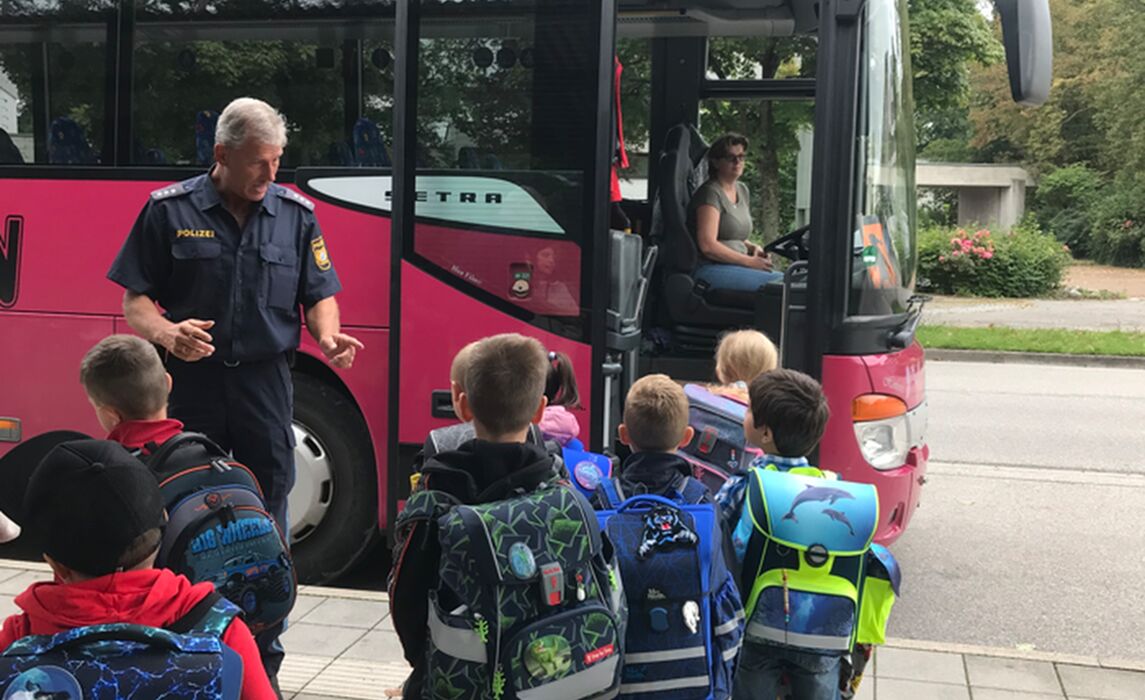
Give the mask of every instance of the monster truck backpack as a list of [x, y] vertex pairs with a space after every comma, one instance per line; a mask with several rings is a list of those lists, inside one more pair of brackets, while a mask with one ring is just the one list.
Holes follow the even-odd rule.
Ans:
[[156, 565], [184, 575], [193, 582], [211, 581], [222, 595], [241, 609], [246, 623], [255, 634], [285, 619], [292, 608], [296, 597], [296, 574], [286, 541], [266, 507], [260, 487], [248, 468], [230, 459], [225, 452], [207, 437], [198, 433], [184, 432], [168, 440], [144, 460], [157, 477], [169, 517]]
[[760, 451], [747, 445], [743, 429], [743, 422], [747, 407], [739, 401], [713, 393], [704, 387], [694, 384], [686, 384], [685, 391], [689, 404], [689, 424], [694, 428], [694, 436], [690, 443], [680, 450], [681, 455], [691, 463], [694, 475], [704, 483], [714, 494], [730, 476], [743, 473]]
[[602, 481], [602, 490], [612, 508], [596, 512], [605, 534], [615, 543], [628, 609], [628, 619], [620, 698], [687, 700], [728, 698], [743, 630], [743, 611], [737, 587], [724, 559], [722, 533], [715, 505], [706, 497], [708, 491], [699, 481], [689, 478], [672, 498], [643, 494], [626, 497], [615, 481]]
[[240, 656], [222, 643], [220, 637], [239, 610], [216, 592], [205, 598], [182, 619], [165, 629], [122, 623], [106, 624], [77, 628], [53, 635], [27, 636], [15, 642], [0, 655], [0, 699], [5, 700], [168, 700], [239, 700], [244, 667]]
[[442, 556], [437, 585], [429, 594], [426, 697], [508, 700], [566, 700], [614, 697], [619, 683], [624, 634], [623, 594], [612, 560], [611, 547], [603, 539], [589, 503], [572, 487], [558, 483], [502, 500], [478, 505], [461, 505], [452, 495], [430, 489], [416, 492], [407, 503], [397, 527], [422, 519], [436, 528]]

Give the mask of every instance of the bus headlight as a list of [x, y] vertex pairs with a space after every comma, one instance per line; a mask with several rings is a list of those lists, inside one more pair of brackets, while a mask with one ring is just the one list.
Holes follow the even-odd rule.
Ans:
[[911, 441], [906, 404], [897, 397], [878, 394], [866, 394], [858, 397], [853, 401], [852, 414], [856, 439], [861, 452], [868, 463], [875, 469], [886, 470], [902, 466], [910, 449]]

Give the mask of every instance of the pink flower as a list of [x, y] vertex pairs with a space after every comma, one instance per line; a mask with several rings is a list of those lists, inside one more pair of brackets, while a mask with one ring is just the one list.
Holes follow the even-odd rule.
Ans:
[[951, 252], [951, 257], [957, 257], [961, 255], [961, 251], [959, 250], [955, 250]]
[[969, 252], [972, 248], [972, 242], [969, 240], [963, 240], [961, 243], [961, 248], [963, 252]]
[[950, 243], [953, 245], [958, 245], [960, 241], [959, 237], [955, 237], [950, 239]]
[[986, 260], [991, 259], [994, 255], [993, 251], [992, 250], [988, 250], [983, 253], [981, 257]]
[[938, 259], [940, 263], [942, 263], [946, 262], [947, 258], [945, 255], [940, 255]]
[[1126, 219], [1123, 223], [1122, 225], [1124, 229], [1127, 229], [1131, 228], [1134, 224], [1133, 220], [1130, 219]]

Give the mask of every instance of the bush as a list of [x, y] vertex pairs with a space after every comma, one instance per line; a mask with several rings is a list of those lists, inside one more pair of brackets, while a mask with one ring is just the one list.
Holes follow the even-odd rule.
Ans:
[[1042, 229], [1050, 232], [1062, 243], [1067, 244], [1075, 257], [1088, 257], [1090, 253], [1090, 233], [1093, 221], [1093, 210], [1104, 184], [1101, 176], [1084, 165], [1077, 164], [1054, 170], [1041, 178], [1034, 193], [1032, 211]]
[[1141, 268], [1145, 262], [1145, 195], [1145, 187], [1135, 183], [1120, 183], [1110, 188], [1106, 195], [1098, 199], [1094, 207], [1089, 240], [1089, 252], [1094, 260], [1108, 264]]
[[1032, 219], [1003, 234], [995, 234], [986, 229], [969, 232], [964, 229], [931, 228], [921, 231], [919, 237], [919, 265], [920, 287], [937, 293], [997, 297], [1026, 297], [1043, 296], [1057, 290], [1070, 257], [1066, 248], [1051, 235], [1043, 232]]

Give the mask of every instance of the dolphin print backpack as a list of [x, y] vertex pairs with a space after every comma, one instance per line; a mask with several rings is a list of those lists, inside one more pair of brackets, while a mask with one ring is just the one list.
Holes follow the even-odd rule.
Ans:
[[429, 593], [426, 697], [509, 700], [566, 700], [614, 697], [618, 688], [624, 636], [623, 594], [610, 552], [586, 499], [569, 486], [558, 484], [490, 503], [464, 505], [445, 492], [428, 489], [414, 493], [399, 519], [399, 525], [420, 519], [435, 523], [442, 554], [437, 587]]
[[875, 486], [758, 468], [750, 470], [744, 505], [753, 526], [744, 561], [741, 590], [747, 592], [745, 637], [749, 640], [832, 654], [847, 653], [855, 643], [882, 643], [899, 581], [898, 567], [888, 551], [878, 546], [872, 553], [872, 540], [878, 524], [878, 498]]
[[730, 475], [744, 473], [753, 459], [761, 454], [759, 449], [747, 446], [743, 429], [743, 422], [747, 407], [736, 400], [715, 394], [704, 387], [694, 384], [686, 384], [685, 391], [689, 404], [689, 424], [694, 428], [694, 435], [690, 443], [680, 450], [681, 455], [691, 463], [694, 475], [715, 494]]
[[5, 700], [168, 700], [236, 700], [240, 699], [243, 667], [240, 655], [222, 643], [220, 637], [240, 610], [215, 592], [195, 606], [183, 619], [165, 629], [122, 623], [105, 624], [76, 628], [53, 635], [28, 636], [16, 641], [0, 655], [0, 699]]
[[260, 487], [248, 468], [230, 459], [223, 450], [207, 437], [198, 433], [184, 432], [170, 439], [151, 453], [144, 461], [160, 481], [160, 488], [168, 513], [168, 524], [161, 544], [157, 565], [184, 575], [193, 582], [211, 581], [220, 593], [243, 611], [245, 621], [255, 634], [285, 619], [292, 608], [296, 597], [296, 574], [286, 541], [266, 507]]
[[602, 490], [612, 508], [598, 511], [597, 516], [608, 537], [615, 543], [629, 613], [620, 697], [638, 699], [698, 700], [730, 697], [734, 670], [743, 630], [743, 611], [737, 587], [724, 559], [723, 536], [715, 505], [706, 497], [708, 490], [697, 480], [688, 478], [672, 499], [646, 494], [624, 497], [617, 482], [602, 481]]

